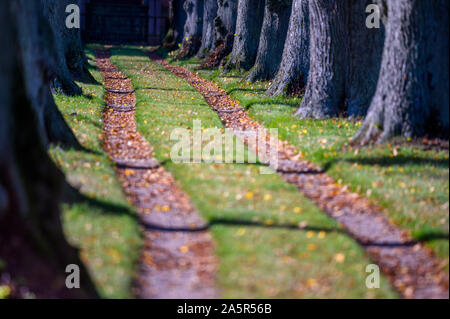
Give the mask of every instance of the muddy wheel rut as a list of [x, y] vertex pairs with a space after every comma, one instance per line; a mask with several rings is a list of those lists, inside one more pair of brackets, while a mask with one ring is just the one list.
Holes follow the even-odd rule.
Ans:
[[243, 141], [250, 149], [256, 153], [262, 162], [268, 164], [270, 160], [269, 145], [264, 152], [258, 152], [258, 145], [254, 143], [254, 139], [247, 138], [245, 132], [257, 135], [263, 133], [267, 143], [278, 143], [278, 165], [275, 169], [286, 181], [294, 185], [325, 212], [340, 223], [352, 237], [362, 245], [370, 257], [389, 278], [394, 287], [406, 298], [449, 298], [448, 273], [441, 269], [438, 262], [429, 249], [422, 244], [413, 241], [407, 232], [391, 224], [379, 208], [371, 204], [368, 200], [338, 184], [318, 167], [302, 159], [294, 147], [269, 135], [266, 129], [258, 123], [252, 120], [241, 106], [227, 95], [225, 91], [213, 83], [202, 78], [183, 67], [173, 66], [156, 54], [151, 52], [149, 57], [177, 76], [183, 78], [203, 96], [208, 104], [218, 115], [226, 127], [232, 131], [239, 131], [235, 135]]
[[214, 243], [205, 223], [191, 203], [187, 195], [179, 188], [174, 179], [152, 156], [152, 148], [136, 128], [135, 115], [136, 100], [132, 84], [110, 61], [110, 53], [106, 51], [96, 51], [96, 64], [105, 81], [106, 91], [105, 101], [107, 105], [104, 111], [104, 148], [116, 166], [116, 172], [128, 198], [138, 211], [144, 230], [144, 245], [142, 253], [136, 295], [141, 298], [194, 299], [217, 298], [217, 290], [215, 286], [215, 275], [217, 264], [214, 254]]

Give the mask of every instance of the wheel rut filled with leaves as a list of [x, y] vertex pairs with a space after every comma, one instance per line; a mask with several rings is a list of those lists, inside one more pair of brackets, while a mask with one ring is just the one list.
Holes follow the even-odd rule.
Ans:
[[[381, 209], [371, 204], [368, 200], [338, 184], [320, 168], [302, 159], [302, 155], [298, 153], [293, 146], [270, 135], [268, 131], [262, 125], [251, 119], [239, 103], [229, 97], [225, 91], [213, 83], [202, 78], [183, 67], [171, 65], [155, 53], [151, 53], [150, 58], [160, 64], [175, 75], [184, 79], [201, 94], [209, 105], [218, 115], [226, 127], [246, 144], [250, 150], [254, 151], [262, 162], [269, 165], [271, 161], [273, 143], [277, 143], [277, 153], [278, 163], [274, 168], [286, 181], [294, 185], [331, 217], [337, 220], [355, 240], [361, 244], [372, 259], [390, 279], [394, 287], [406, 298], [448, 298], [448, 274], [440, 267], [438, 262], [429, 249], [422, 244], [412, 240], [408, 233], [392, 224], [383, 214]], [[248, 138], [255, 135], [264, 137], [267, 147], [262, 148], [255, 142], [255, 138]]]
[[106, 88], [106, 107], [104, 111], [104, 147], [116, 167], [116, 171], [128, 198], [137, 209], [144, 228], [145, 241], [141, 258], [140, 274], [137, 283], [137, 295], [142, 298], [196, 298], [200, 299], [217, 297], [215, 283], [216, 261], [214, 255], [214, 243], [205, 223], [191, 203], [186, 194], [182, 192], [173, 178], [153, 157], [152, 148], [136, 128], [135, 115], [136, 100], [132, 84], [109, 60], [110, 52], [101, 50], [96, 52], [96, 64], [103, 77]]

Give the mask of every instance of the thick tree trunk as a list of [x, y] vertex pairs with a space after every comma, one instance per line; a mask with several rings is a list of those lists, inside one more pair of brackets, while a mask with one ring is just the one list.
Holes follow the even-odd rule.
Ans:
[[346, 6], [344, 1], [320, 0], [309, 0], [310, 18], [310, 70], [305, 95], [301, 105], [297, 113], [298, 116], [303, 117], [324, 118], [338, 115], [340, 108], [344, 104], [345, 90], [345, 65], [346, 61], [345, 54], [348, 50], [346, 38], [348, 36], [345, 32], [346, 17], [345, 12]]
[[215, 38], [214, 35], [214, 22], [217, 15], [218, 9], [218, 5], [217, 0], [205, 0], [204, 3], [203, 20], [202, 43], [198, 53], [198, 57], [203, 58], [212, 50], [214, 49]]
[[184, 34], [183, 38], [182, 49], [178, 57], [183, 58], [190, 57], [197, 53], [201, 45], [202, 38], [203, 24], [203, 18], [204, 0], [186, 0], [184, 3], [184, 9], [187, 16], [184, 28]]
[[[0, 37], [9, 44], [0, 53], [0, 147], [2, 151], [0, 155], [0, 209], [0, 238], [4, 244], [10, 239], [22, 235], [21, 239], [37, 250], [45, 262], [56, 270], [55, 277], [64, 276], [67, 264], [78, 264], [82, 272], [80, 294], [97, 295], [87, 273], [78, 256], [78, 252], [68, 244], [64, 236], [60, 218], [59, 208], [65, 184], [63, 175], [51, 160], [43, 143], [42, 123], [40, 122], [42, 106], [33, 105], [29, 97], [34, 96], [36, 92], [31, 92], [28, 78], [31, 71], [38, 75], [35, 84], [46, 77], [38, 73], [46, 71], [46, 65], [52, 65], [44, 51], [38, 51], [29, 44], [46, 44], [48, 35], [44, 30], [50, 30], [41, 24], [45, 20], [39, 17], [41, 8], [38, 3], [25, 0], [2, 0], [0, 4], [0, 18], [4, 25], [0, 30]], [[36, 66], [35, 61], [30, 61], [31, 53], [40, 53], [41, 68], [30, 71], [25, 68]], [[32, 35], [43, 38], [40, 39], [28, 39]], [[31, 264], [24, 267], [32, 267], [35, 265]]]
[[384, 35], [384, 29], [370, 29], [366, 27], [366, 16], [365, 9], [367, 5], [371, 4], [372, 0], [337, 1], [330, 0], [309, 0], [310, 18], [310, 69], [304, 98], [296, 116], [303, 118], [309, 117], [320, 119], [344, 114], [350, 117], [365, 115], [375, 90], [379, 72]]
[[185, 0], [171, 0], [169, 7], [169, 29], [163, 41], [163, 45], [167, 48], [173, 50], [177, 48], [178, 44], [181, 44], [183, 40], [184, 27], [186, 20], [186, 13], [183, 6]]
[[240, 0], [238, 3], [238, 9], [236, 27], [236, 35], [234, 38], [233, 48], [230, 58], [225, 67], [227, 69], [238, 68], [236, 69], [247, 71], [253, 66], [256, 58], [264, 15], [265, 1], [263, 0]]
[[202, 65], [202, 67], [216, 67], [223, 64], [225, 58], [231, 53], [232, 49], [236, 27], [237, 11], [238, 0], [218, 0], [218, 5], [217, 16], [214, 20], [214, 45], [215, 49], [211, 51], [206, 60]]
[[292, 0], [284, 0], [280, 1], [276, 0], [266, 0], [264, 19], [260, 37], [258, 51], [255, 63], [249, 75], [248, 80], [252, 82], [260, 80], [269, 80], [274, 78], [279, 68], [282, 56], [284, 45], [288, 30], [292, 4]]
[[[40, 135], [45, 144], [49, 142], [61, 145], [67, 147], [82, 148], [80, 145], [58, 109], [54, 101], [51, 93], [49, 84], [56, 73], [57, 66], [55, 62], [57, 54], [55, 51], [57, 48], [53, 46], [55, 42], [53, 39], [51, 31], [47, 21], [42, 14], [38, 15], [29, 11], [34, 9], [34, 6], [28, 6], [21, 9], [25, 12], [17, 17], [24, 20], [19, 21], [22, 27], [18, 29], [21, 49], [19, 52], [25, 66], [24, 73], [24, 77], [27, 87], [28, 98], [35, 109], [38, 115]], [[25, 20], [32, 17], [38, 20], [32, 22]], [[39, 28], [34, 28], [35, 25], [39, 25]], [[18, 7], [22, 2], [18, 1]]]
[[231, 51], [232, 47], [236, 28], [237, 12], [238, 0], [218, 0], [218, 7], [217, 16], [214, 21], [215, 25], [214, 31], [215, 33], [215, 46], [217, 47], [221, 45], [224, 45], [223, 53], [226, 57]]
[[352, 2], [348, 9], [349, 14], [348, 19], [348, 52], [347, 59], [345, 109], [348, 117], [363, 117], [366, 115], [372, 99], [375, 93], [380, 72], [381, 63], [385, 37], [385, 28], [380, 24], [380, 28], [367, 29], [366, 24], [367, 15], [366, 7], [374, 2], [373, 0], [358, 0]]
[[449, 65], [448, 55], [449, 45], [449, 3], [445, 0], [428, 1], [416, 0], [392, 0], [387, 2], [387, 15], [386, 38], [380, 76], [376, 92], [364, 123], [354, 141], [363, 144], [374, 142], [381, 143], [396, 135], [401, 135], [405, 137], [416, 137], [428, 135], [445, 135], [448, 139], [449, 127], [449, 75], [448, 71]]
[[56, 76], [53, 82], [53, 87], [60, 92], [67, 95], [81, 95], [83, 90], [73, 81], [71, 73], [68, 66], [68, 61], [66, 55], [66, 45], [71, 45], [67, 41], [66, 37], [67, 29], [65, 23], [66, 15], [65, 10], [67, 5], [66, 0], [61, 1], [59, 0], [41, 0], [42, 8], [44, 15], [47, 19], [53, 31], [54, 46], [56, 47], [57, 62], [56, 67]]
[[274, 96], [279, 95], [299, 94], [306, 86], [309, 69], [309, 5], [308, 0], [294, 0], [293, 3], [289, 26], [288, 33], [285, 43], [282, 60], [278, 73], [267, 93]]
[[[81, 39], [81, 33], [79, 28], [64, 28], [64, 32], [63, 36], [66, 60], [69, 70], [74, 78], [82, 82], [91, 83], [96, 83], [96, 81], [89, 71], [88, 67], [89, 67], [87, 59]], [[73, 0], [65, 1], [67, 5], [73, 3]], [[64, 15], [64, 17], [68, 14]]]

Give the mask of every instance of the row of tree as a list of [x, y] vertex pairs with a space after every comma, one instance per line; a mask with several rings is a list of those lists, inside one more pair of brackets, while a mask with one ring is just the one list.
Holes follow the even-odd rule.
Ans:
[[83, 52], [79, 29], [70, 29], [66, 27], [66, 7], [75, 1], [65, 0], [1, 0], [0, 5], [0, 20], [4, 25], [0, 29], [0, 37], [4, 44], [0, 53], [0, 237], [3, 245], [7, 245], [9, 239], [21, 233], [38, 251], [45, 256], [44, 260], [57, 270], [57, 277], [64, 275], [67, 264], [78, 264], [82, 272], [82, 291], [96, 297], [96, 292], [79, 258], [78, 251], [69, 245], [65, 238], [60, 219], [60, 203], [65, 197], [69, 188], [62, 173], [50, 158], [47, 148], [50, 143], [56, 143], [64, 146], [81, 147], [54, 102], [52, 91], [57, 91], [68, 95], [81, 94], [81, 89], [73, 80], [94, 81], [88, 71], [86, 58]]
[[365, 117], [364, 124], [354, 141], [360, 143], [381, 143], [394, 136], [401, 135], [406, 137], [437, 136], [449, 137], [449, 75], [448, 71], [449, 41], [449, 2], [445, 0], [172, 0], [171, 21], [171, 41], [181, 47], [178, 57], [183, 58], [196, 55], [207, 60], [206, 66], [223, 66], [224, 70], [237, 69], [247, 72], [246, 81], [272, 80], [268, 95], [304, 95], [296, 115], [301, 118], [321, 119], [336, 116]]

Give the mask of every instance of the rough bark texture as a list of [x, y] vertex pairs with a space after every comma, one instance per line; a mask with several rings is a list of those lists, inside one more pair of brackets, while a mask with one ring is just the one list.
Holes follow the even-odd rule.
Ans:
[[215, 25], [214, 31], [215, 33], [215, 45], [218, 46], [222, 44], [225, 46], [225, 52], [226, 50], [228, 55], [231, 51], [235, 32], [236, 29], [237, 11], [238, 0], [218, 0], [218, 7], [217, 16], [214, 21]]
[[184, 33], [182, 45], [182, 49], [178, 57], [183, 58], [190, 57], [197, 53], [201, 45], [201, 41], [203, 28], [203, 18], [204, 0], [186, 0], [184, 3], [184, 9], [187, 16], [184, 28]]
[[284, 48], [282, 60], [279, 71], [267, 93], [270, 95], [281, 95], [298, 94], [303, 90], [306, 85], [309, 69], [309, 5], [308, 0], [294, 0], [293, 3], [288, 32]]
[[240, 0], [238, 3], [238, 9], [236, 27], [236, 35], [234, 39], [232, 52], [228, 62], [227, 61], [226, 69], [236, 68], [240, 70], [248, 71], [254, 64], [258, 49], [259, 41], [264, 15], [265, 0]]
[[207, 68], [212, 67], [216, 67], [220, 65], [224, 62], [225, 57], [229, 55], [232, 49], [234, 36], [236, 28], [237, 8], [238, 0], [218, 0], [218, 7], [217, 16], [214, 20], [214, 45], [215, 49], [211, 51], [206, 60], [201, 66]]
[[332, 116], [336, 116], [339, 112], [339, 107], [344, 103], [345, 87], [345, 63], [346, 61], [344, 52], [347, 52], [345, 28], [345, 5], [344, 1], [319, 0], [309, 0], [310, 18], [310, 71], [305, 95], [301, 105], [297, 112], [297, 116], [304, 117], [323, 118]]
[[365, 23], [366, 17], [365, 8], [372, 0], [337, 1], [331, 0], [309, 0], [310, 18], [310, 69], [304, 98], [297, 114], [301, 118], [309, 117], [320, 119], [344, 114], [350, 117], [365, 115], [375, 90], [379, 72], [384, 35], [384, 29], [368, 29]]
[[71, 73], [69, 69], [66, 53], [67, 48], [65, 47], [71, 45], [67, 38], [67, 29], [65, 25], [66, 14], [65, 11], [67, 5], [66, 0], [61, 1], [59, 0], [41, 0], [42, 8], [44, 15], [47, 19], [53, 32], [54, 45], [56, 49], [57, 60], [56, 75], [53, 82], [53, 87], [62, 93], [68, 95], [81, 95], [83, 90], [73, 81]]
[[169, 29], [163, 41], [163, 45], [167, 48], [173, 50], [177, 48], [179, 43], [180, 45], [183, 40], [184, 27], [186, 20], [186, 13], [183, 6], [184, 4], [184, 0], [171, 0], [169, 3]]
[[381, 143], [394, 136], [399, 135], [407, 137], [415, 137], [427, 135], [443, 135], [448, 138], [449, 126], [449, 59], [448, 55], [449, 45], [449, 2], [444, 0], [429, 1], [415, 0], [393, 0], [387, 2], [387, 15], [386, 38], [380, 76], [376, 92], [364, 123], [354, 141], [364, 144], [371, 142]]
[[[51, 34], [44, 32], [50, 28], [42, 26], [43, 20], [38, 3], [25, 0], [2, 0], [0, 4], [0, 18], [4, 25], [0, 30], [0, 37], [9, 44], [0, 53], [0, 147], [2, 151], [0, 157], [0, 238], [2, 247], [18, 240], [32, 247], [39, 252], [40, 259], [39, 264], [45, 263], [56, 272], [51, 275], [58, 277], [64, 276], [67, 264], [78, 264], [82, 270], [81, 281], [82, 287], [79, 297], [86, 293], [91, 296], [96, 296], [92, 283], [78, 256], [78, 252], [68, 244], [64, 236], [60, 218], [59, 208], [65, 184], [63, 175], [48, 156], [43, 139], [43, 126], [40, 120], [42, 108], [32, 102], [29, 96], [34, 96], [36, 92], [30, 92], [29, 74], [27, 69], [36, 67], [35, 61], [31, 59], [30, 49], [32, 53], [40, 52], [41, 68], [32, 71], [38, 76], [36, 84], [46, 77], [39, 72], [45, 73], [47, 66], [52, 64], [45, 50], [39, 51], [30, 44], [45, 44]], [[40, 39], [28, 39], [35, 35]], [[24, 266], [29, 268], [36, 265], [30, 264]], [[20, 256], [22, 252], [18, 251], [16, 256]], [[48, 273], [48, 269], [41, 270]]]
[[287, 34], [291, 12], [292, 2], [291, 0], [284, 0], [280, 1], [272, 0], [267, 0], [265, 6], [265, 11], [263, 24], [260, 37], [258, 51], [255, 63], [249, 75], [248, 80], [252, 82], [260, 80], [269, 80], [274, 78], [279, 68], [285, 41]]
[[217, 0], [205, 0], [204, 3], [203, 20], [202, 43], [198, 53], [198, 57], [203, 58], [212, 50], [214, 49], [215, 38], [214, 35], [214, 21], [217, 16], [218, 6]]
[[380, 24], [380, 29], [375, 28], [369, 29], [365, 27], [367, 15], [365, 11], [367, 6], [375, 1], [372, 0], [359, 0], [352, 1], [348, 8], [348, 31], [349, 37], [347, 37], [348, 45], [347, 59], [345, 109], [348, 117], [362, 117], [366, 115], [377, 86], [379, 76], [385, 37], [385, 31], [384, 26]]

